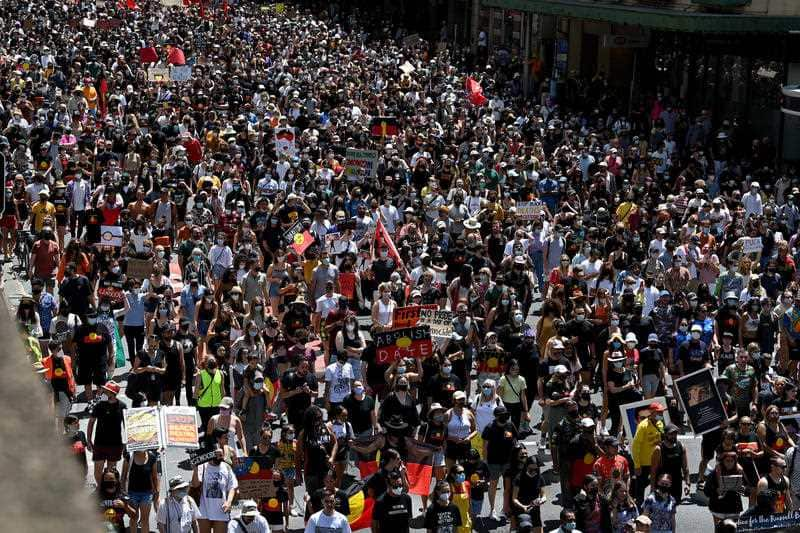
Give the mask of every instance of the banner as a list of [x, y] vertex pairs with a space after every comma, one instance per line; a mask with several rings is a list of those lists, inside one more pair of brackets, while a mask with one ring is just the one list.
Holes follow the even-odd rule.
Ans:
[[124, 300], [124, 295], [123, 291], [119, 288], [115, 287], [99, 287], [98, 290], [98, 300], [106, 300], [112, 304], [122, 304]]
[[95, 246], [98, 246], [122, 247], [123, 230], [121, 226], [117, 226], [101, 225], [100, 240]]
[[453, 316], [452, 312], [447, 310], [438, 310], [422, 309], [420, 313], [418, 325], [429, 326], [433, 338], [438, 339], [449, 338], [453, 330], [452, 322]]
[[704, 368], [675, 380], [676, 388], [693, 431], [697, 435], [701, 435], [717, 429], [727, 420], [727, 415], [710, 368]]
[[395, 136], [399, 134], [400, 130], [398, 119], [395, 117], [376, 117], [371, 120], [370, 125], [370, 135], [375, 138], [382, 138]]
[[153, 261], [151, 260], [132, 258], [128, 258], [127, 265], [126, 276], [129, 278], [133, 278], [143, 280], [149, 278], [152, 273], [153, 267]]
[[179, 83], [186, 82], [190, 80], [192, 76], [192, 67], [189, 65], [173, 65], [170, 69], [170, 77], [173, 82]]
[[544, 203], [540, 201], [530, 201], [528, 202], [518, 202], [516, 205], [516, 218], [519, 220], [534, 220], [536, 216], [543, 214], [544, 210]]
[[291, 246], [295, 251], [299, 255], [303, 254], [314, 241], [315, 239], [307, 229], [301, 233], [296, 233], [293, 238], [293, 242]]
[[800, 511], [793, 511], [784, 513], [775, 513], [767, 515], [741, 516], [737, 522], [737, 533], [747, 533], [765, 531], [780, 533], [796, 532], [800, 526]]
[[161, 418], [163, 430], [163, 443], [165, 447], [173, 446], [183, 448], [199, 448], [199, 436], [198, 431], [199, 419], [196, 407], [184, 406], [168, 406], [161, 408]]
[[268, 457], [249, 457], [245, 458], [240, 458], [238, 463], [234, 468], [234, 472], [238, 480], [238, 494], [240, 499], [254, 499], [257, 501], [261, 499], [274, 498], [276, 494], [276, 487], [273, 480], [273, 470], [267, 466]]
[[433, 351], [430, 328], [426, 326], [416, 326], [418, 327], [398, 329], [385, 332], [376, 333], [374, 339], [376, 346], [376, 361], [380, 364], [388, 364], [402, 357], [408, 357], [423, 358], [432, 355]]
[[363, 150], [347, 148], [344, 175], [348, 181], [357, 182], [362, 182], [367, 179], [371, 179], [375, 177], [377, 168], [378, 158], [378, 152], [373, 150]]
[[742, 252], [745, 254], [758, 253], [762, 251], [763, 245], [761, 237], [745, 238], [742, 239]]
[[392, 324], [393, 328], [407, 328], [417, 326], [420, 318], [420, 314], [421, 310], [438, 310], [438, 305], [434, 304], [429, 304], [425, 305], [417, 305], [395, 308], [393, 313]]
[[156, 407], [127, 408], [123, 412], [124, 420], [123, 439], [127, 449], [129, 452], [158, 449], [161, 447], [161, 435], [158, 411]]
[[205, 463], [211, 460], [215, 457], [215, 450], [211, 449], [203, 448], [189, 454], [189, 458], [180, 461], [177, 465], [179, 469], [191, 471], [194, 467]]
[[293, 127], [279, 127], [275, 129], [275, 143], [276, 151], [279, 155], [283, 154], [291, 157], [297, 155], [297, 149], [295, 143], [295, 131]]
[[165, 67], [150, 67], [147, 71], [147, 78], [149, 82], [161, 83], [165, 83], [170, 82], [170, 72], [169, 68]]
[[[652, 403], [659, 403], [665, 407], [669, 406], [664, 396], [657, 396], [652, 398], [622, 405], [619, 407], [624, 428], [629, 441], [632, 441], [639, 423], [649, 415], [649, 405]], [[664, 418], [664, 427], [671, 422], [669, 416], [669, 412], [665, 410], [662, 414]]]
[[406, 442], [407, 456], [405, 460], [406, 471], [409, 485], [408, 494], [423, 495], [428, 496], [430, 493], [430, 486], [432, 475], [432, 467], [433, 453], [437, 451], [437, 447], [414, 440], [406, 436]]

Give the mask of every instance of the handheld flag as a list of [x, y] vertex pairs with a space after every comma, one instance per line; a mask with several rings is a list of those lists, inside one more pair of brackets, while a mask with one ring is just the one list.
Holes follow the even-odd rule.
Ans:
[[370, 125], [370, 136], [377, 138], [384, 138], [398, 135], [400, 131], [399, 123], [396, 117], [376, 117], [371, 120]]
[[139, 50], [140, 62], [143, 63], [155, 63], [159, 61], [158, 55], [154, 47], [146, 47]]
[[430, 485], [432, 477], [432, 462], [434, 447], [414, 440], [407, 437], [406, 439], [407, 457], [405, 463], [409, 486], [409, 494], [429, 496], [430, 492]]
[[466, 80], [466, 89], [468, 94], [468, 98], [471, 103], [476, 106], [483, 106], [489, 101], [483, 94], [483, 90], [479, 82], [470, 76]]
[[350, 514], [347, 516], [348, 522], [352, 531], [371, 528], [373, 510], [374, 506], [374, 499], [366, 496], [364, 490], [364, 482], [355, 482], [346, 490], [349, 496], [348, 501], [350, 510]]

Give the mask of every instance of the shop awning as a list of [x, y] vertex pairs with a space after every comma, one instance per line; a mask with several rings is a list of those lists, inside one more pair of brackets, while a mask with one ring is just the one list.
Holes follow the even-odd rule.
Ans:
[[784, 17], [760, 15], [745, 13], [712, 13], [693, 10], [680, 11], [666, 7], [660, 9], [620, 4], [601, 3], [594, 1], [568, 0], [482, 0], [483, 5], [491, 7], [528, 11], [544, 14], [610, 22], [666, 30], [705, 33], [783, 33], [800, 31], [800, 17]]

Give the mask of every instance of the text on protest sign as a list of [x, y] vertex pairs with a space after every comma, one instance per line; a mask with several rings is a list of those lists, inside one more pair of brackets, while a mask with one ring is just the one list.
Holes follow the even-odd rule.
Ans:
[[378, 152], [373, 150], [362, 150], [347, 148], [346, 155], [345, 170], [344, 175], [350, 181], [355, 181], [362, 182], [366, 179], [370, 179], [376, 176], [378, 157]]
[[140, 408], [133, 408], [124, 410], [124, 429], [123, 436], [126, 447], [129, 452], [158, 449], [161, 447], [161, 430], [159, 421], [158, 410], [156, 407], [142, 407]]
[[435, 304], [428, 304], [430, 305], [416, 306], [411, 306], [396, 308], [393, 313], [392, 324], [394, 328], [405, 328], [417, 326], [420, 318], [420, 310], [425, 309], [435, 310], [439, 307]]
[[431, 336], [438, 339], [449, 337], [453, 331], [452, 324], [453, 315], [451, 311], [443, 310], [433, 310], [425, 308], [420, 311], [418, 324], [428, 326], [431, 332]]
[[542, 214], [544, 210], [544, 206], [543, 202], [533, 201], [527, 202], [520, 202], [516, 204], [516, 217], [520, 220], [533, 220], [537, 216]]
[[374, 338], [376, 346], [376, 359], [379, 364], [388, 364], [402, 357], [424, 358], [429, 356], [433, 353], [430, 328], [426, 326], [411, 327], [376, 333]]

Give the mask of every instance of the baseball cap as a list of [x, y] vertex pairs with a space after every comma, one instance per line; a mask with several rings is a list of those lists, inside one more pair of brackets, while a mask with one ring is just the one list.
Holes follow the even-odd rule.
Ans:
[[653, 333], [652, 333], [648, 335], [648, 342], [659, 342], [659, 338], [657, 334]]

